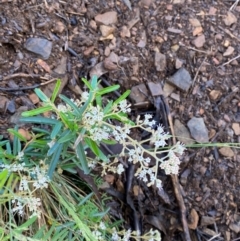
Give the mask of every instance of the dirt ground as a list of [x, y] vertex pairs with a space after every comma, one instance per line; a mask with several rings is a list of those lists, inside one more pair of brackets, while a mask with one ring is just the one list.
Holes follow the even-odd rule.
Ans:
[[[134, 115], [150, 110], [155, 111], [150, 98], [154, 93], [149, 84], [154, 83], [163, 88], [163, 93], [169, 105], [176, 136], [190, 137], [199, 142], [208, 141], [212, 143], [225, 142], [240, 143], [240, 98], [239, 94], [240, 50], [240, 4], [238, 0], [197, 1], [191, 0], [67, 0], [0, 0], [0, 134], [7, 138], [7, 128], [15, 126], [22, 111], [39, 106], [39, 101], [33, 91], [33, 87], [42, 83], [45, 94], [50, 94], [55, 83], [46, 82], [57, 77], [63, 79], [62, 92], [66, 95], [77, 98], [84, 88], [80, 80], [81, 76], [89, 78], [95, 74], [103, 80], [105, 85], [120, 83], [121, 91], [133, 89], [129, 100], [134, 106]], [[180, 189], [186, 208], [186, 214], [191, 240], [240, 240], [240, 154], [237, 149], [226, 147], [212, 148], [189, 148], [183, 157], [179, 175]], [[131, 190], [135, 207], [142, 220], [143, 229], [157, 228], [163, 233], [163, 240], [185, 240], [180, 216], [181, 210], [175, 196], [170, 178], [161, 173], [164, 184], [164, 193], [158, 193], [135, 181]], [[179, 139], [189, 145], [194, 143], [191, 139]], [[113, 188], [118, 188], [118, 179], [114, 178]]]

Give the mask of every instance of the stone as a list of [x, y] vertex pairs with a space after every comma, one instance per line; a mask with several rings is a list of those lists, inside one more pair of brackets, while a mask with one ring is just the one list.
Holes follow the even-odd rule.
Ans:
[[103, 14], [98, 14], [96, 17], [95, 15], [95, 20], [98, 24], [109, 25], [117, 23], [117, 12], [113, 11], [108, 11], [110, 12], [107, 12]]
[[174, 91], [176, 87], [166, 82], [164, 85], [163, 90], [164, 96], [167, 97]]
[[63, 22], [59, 21], [57, 21], [54, 25], [54, 29], [53, 27], [54, 32], [61, 34], [62, 34], [65, 29], [65, 24]]
[[120, 35], [122, 38], [129, 37], [131, 37], [131, 35], [130, 31], [128, 27], [124, 25], [121, 30]]
[[207, 216], [202, 216], [201, 219], [200, 226], [206, 226], [211, 225], [215, 223], [215, 218]]
[[176, 69], [180, 69], [182, 67], [183, 63], [180, 59], [177, 58], [175, 62], [175, 67]]
[[18, 125], [22, 125], [24, 124], [20, 122], [20, 120], [22, 112], [27, 111], [28, 109], [28, 107], [26, 106], [22, 106], [18, 108], [15, 114], [10, 117], [10, 123], [13, 124]]
[[191, 221], [188, 223], [188, 227], [191, 229], [195, 230], [197, 228], [199, 219], [199, 216], [196, 210], [194, 209], [193, 208], [190, 212], [189, 218], [187, 218]]
[[159, 52], [155, 52], [155, 66], [157, 71], [164, 71], [166, 68], [166, 56], [163, 54]]
[[6, 109], [6, 104], [8, 103], [9, 99], [4, 96], [1, 96], [0, 94], [0, 112], [3, 113]]
[[195, 142], [191, 137], [189, 130], [177, 119], [174, 122], [174, 127], [173, 125], [174, 131], [174, 133], [176, 137], [178, 140], [186, 145], [191, 145]]
[[188, 91], [192, 83], [192, 79], [189, 73], [185, 68], [181, 68], [171, 77], [167, 80], [169, 83], [177, 87], [183, 91]]
[[225, 25], [229, 26], [232, 25], [232, 24], [237, 22], [237, 18], [236, 17], [233, 13], [229, 11], [227, 14], [226, 18], [223, 19], [223, 20], [225, 24]]
[[7, 111], [13, 114], [14, 113], [16, 112], [16, 104], [14, 99], [12, 100], [7, 102], [6, 108], [7, 106]]
[[184, 4], [185, 2], [185, 0], [173, 0], [173, 4]]
[[34, 105], [38, 103], [40, 102], [38, 101], [40, 101], [38, 96], [34, 93], [30, 93], [32, 94], [28, 94], [30, 95], [28, 96], [31, 101]]
[[135, 103], [141, 103], [147, 101], [148, 92], [146, 87], [145, 84], [139, 84], [141, 85], [133, 86], [131, 89], [130, 99]]
[[113, 33], [115, 29], [114, 27], [104, 25], [100, 25], [100, 30], [103, 37], [106, 37]]
[[151, 94], [153, 97], [163, 95], [163, 91], [160, 83], [148, 82], [148, 87], [151, 93]]
[[171, 93], [170, 97], [175, 100], [179, 102], [180, 102], [181, 98], [180, 100], [180, 95], [177, 93]]
[[199, 48], [203, 47], [203, 46], [205, 42], [205, 35], [203, 34], [199, 36], [193, 40], [193, 45], [194, 43], [195, 47]]
[[239, 123], [234, 123], [232, 124], [232, 128], [234, 131], [235, 135], [240, 135], [240, 127]]
[[140, 1], [143, 6], [149, 7], [153, 2], [153, 0], [142, 0]]
[[48, 59], [51, 53], [52, 49], [52, 42], [49, 41], [49, 40], [42, 38], [28, 38], [24, 45], [24, 48], [31, 52], [36, 54], [40, 56], [44, 59]]
[[191, 135], [197, 142], [201, 143], [205, 143], [209, 141], [208, 132], [208, 131], [205, 125], [203, 118], [199, 118], [193, 117], [192, 119], [188, 121], [187, 125], [190, 131]]
[[235, 223], [231, 223], [229, 226], [229, 227], [233, 232], [238, 233], [240, 232], [240, 224]]
[[195, 18], [193, 19], [189, 19], [190, 24], [194, 27], [201, 27], [201, 24], [199, 20]]
[[222, 92], [218, 90], [212, 90], [209, 95], [210, 97], [210, 99], [215, 100], [219, 98], [222, 94]]
[[220, 154], [226, 157], [233, 157], [234, 155], [234, 153], [230, 147], [223, 147], [219, 149]]
[[225, 52], [224, 51], [223, 56], [229, 56], [233, 54], [234, 50], [235, 49], [231, 46], [229, 46]]
[[196, 27], [193, 31], [193, 36], [196, 36], [202, 33], [203, 32], [203, 28], [201, 27]]
[[189, 169], [185, 169], [187, 170], [184, 170], [180, 177], [180, 181], [183, 186], [185, 186], [187, 184], [187, 180], [189, 175], [191, 172], [191, 170]]

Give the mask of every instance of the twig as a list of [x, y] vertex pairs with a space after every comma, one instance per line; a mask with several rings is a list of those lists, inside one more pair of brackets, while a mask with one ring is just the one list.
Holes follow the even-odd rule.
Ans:
[[238, 5], [239, 1], [240, 0], [236, 0], [234, 4], [230, 7], [229, 11], [231, 11]]
[[28, 90], [37, 88], [51, 83], [57, 79], [58, 78], [54, 78], [46, 82], [40, 84], [36, 84], [31, 86], [24, 87], [12, 88], [8, 88], [0, 87], [0, 91], [10, 91], [8, 92], [13, 91], [17, 91]]
[[216, 235], [209, 239], [208, 241], [211, 241], [220, 236], [221, 234], [220, 233]]
[[236, 40], [240, 42], [240, 39], [236, 36], [231, 33], [228, 29], [225, 29], [220, 26], [217, 27], [226, 33], [231, 37], [236, 39]]
[[217, 68], [222, 67], [226, 65], [239, 58], [240, 58], [240, 55], [239, 55], [235, 57], [226, 62], [220, 66], [217, 66], [219, 67]]
[[16, 74], [12, 74], [7, 76], [3, 78], [3, 81], [9, 80], [10, 79], [19, 77], [22, 78], [39, 78], [45, 80], [47, 80], [47, 78], [41, 76], [36, 74], [32, 74], [20, 73], [14, 73]]

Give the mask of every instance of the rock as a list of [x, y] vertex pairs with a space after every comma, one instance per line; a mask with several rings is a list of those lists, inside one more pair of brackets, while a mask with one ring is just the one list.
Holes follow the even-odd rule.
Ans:
[[193, 36], [196, 36], [200, 34], [201, 32], [202, 34], [203, 28], [201, 27], [196, 27], [193, 31]]
[[109, 71], [105, 69], [104, 66], [103, 62], [100, 62], [91, 69], [89, 75], [90, 73], [90, 78], [92, 78], [95, 74], [99, 79], [99, 77], [108, 72]]
[[100, 25], [100, 30], [103, 37], [106, 37], [113, 33], [115, 29], [116, 28], [104, 25]]
[[190, 214], [188, 218], [190, 221], [188, 224], [188, 227], [191, 229], [195, 230], [197, 228], [199, 219], [199, 216], [195, 209], [192, 209], [190, 212]]
[[83, 56], [88, 56], [94, 51], [95, 47], [96, 46], [89, 46], [91, 47], [87, 47], [84, 51], [83, 54], [85, 55]]
[[229, 227], [233, 232], [238, 233], [240, 232], [240, 224], [232, 223], [229, 225]]
[[142, 0], [140, 1], [142, 6], [144, 6], [149, 7], [153, 2], [153, 0]]
[[226, 157], [233, 157], [234, 155], [234, 153], [230, 147], [223, 147], [219, 149], [220, 154]]
[[171, 93], [170, 97], [175, 100], [179, 102], [180, 102], [180, 95], [176, 93]]
[[62, 34], [65, 29], [65, 24], [63, 22], [59, 21], [57, 21], [54, 25], [54, 29], [53, 27], [54, 32], [61, 34]]
[[218, 90], [212, 90], [210, 93], [210, 99], [215, 100], [219, 98], [222, 94], [222, 92]]
[[183, 186], [185, 186], [187, 182], [187, 179], [189, 175], [191, 172], [191, 170], [189, 169], [188, 169], [184, 170], [185, 171], [181, 174], [180, 178], [180, 181]]
[[26, 140], [30, 140], [31, 138], [31, 136], [29, 132], [22, 128], [20, 128], [19, 130], [18, 128], [18, 133], [23, 136]]
[[190, 24], [194, 27], [201, 27], [201, 24], [199, 20], [195, 18], [193, 19], [189, 19]]
[[0, 94], [0, 112], [3, 113], [6, 109], [6, 105], [8, 101], [9, 103], [9, 99], [4, 96], [1, 96]]
[[188, 121], [187, 125], [190, 131], [191, 135], [197, 142], [201, 143], [205, 143], [209, 141], [208, 135], [208, 131], [203, 120], [203, 118], [199, 118], [193, 117], [192, 119]]
[[50, 67], [46, 62], [41, 59], [39, 59], [35, 62], [42, 67], [46, 72], [50, 73], [51, 72], [51, 68]]
[[174, 91], [176, 87], [166, 82], [164, 85], [163, 90], [164, 96], [167, 97]]
[[184, 4], [185, 2], [185, 0], [173, 0], [173, 4]]
[[60, 61], [60, 62], [56, 68], [54, 70], [55, 73], [62, 75], [66, 73], [67, 69], [67, 57], [65, 56], [63, 56]]
[[208, 14], [211, 15], [215, 15], [217, 11], [217, 9], [211, 6], [209, 9], [209, 10]]
[[109, 25], [117, 23], [117, 12], [113, 11], [108, 11], [110, 12], [107, 12], [103, 14], [98, 14], [96, 17], [95, 15], [95, 20], [98, 24]]
[[13, 124], [18, 125], [22, 125], [20, 121], [19, 120], [21, 117], [22, 112], [29, 110], [27, 109], [29, 108], [25, 106], [21, 106], [21, 107], [17, 109], [16, 113], [10, 117], [10, 123]]
[[177, 87], [183, 91], [188, 91], [192, 83], [192, 81], [191, 77], [189, 73], [185, 68], [181, 68], [171, 77], [167, 80], [170, 84], [172, 84]]
[[148, 82], [148, 87], [150, 91], [152, 96], [155, 97], [153, 96], [158, 96], [163, 95], [163, 91], [160, 83]]
[[112, 61], [108, 58], [107, 58], [103, 61], [103, 65], [105, 69], [110, 70], [115, 70], [119, 68], [117, 64]]
[[215, 223], [215, 218], [207, 216], [202, 216], [201, 219], [200, 226], [206, 226], [211, 225]]
[[164, 54], [157, 52], [155, 52], [155, 66], [157, 71], [164, 71], [166, 68], [166, 56]]
[[138, 47], [143, 48], [145, 47], [147, 43], [147, 38], [146, 33], [144, 30], [141, 35], [141, 39], [139, 41], [137, 45]]
[[97, 30], [97, 25], [95, 21], [93, 20], [92, 19], [89, 23], [90, 27], [94, 30]]
[[41, 56], [44, 59], [48, 59], [51, 53], [52, 49], [52, 42], [48, 41], [47, 39], [41, 38], [28, 38], [23, 47], [29, 51]]
[[232, 128], [234, 131], [235, 135], [240, 135], [240, 127], [239, 123], [234, 123], [232, 124]]
[[141, 85], [133, 86], [131, 89], [130, 99], [135, 103], [141, 103], [145, 101], [147, 101], [148, 92], [146, 87], [145, 84], [139, 84]]
[[14, 113], [16, 112], [16, 106], [14, 98], [13, 100], [9, 101], [8, 101], [6, 106], [8, 111], [13, 114]]
[[175, 62], [175, 67], [176, 69], [180, 69], [182, 67], [183, 63], [180, 59], [177, 58]]
[[189, 130], [177, 119], [174, 122], [174, 127], [173, 125], [175, 135], [178, 140], [186, 145], [190, 145], [194, 143], [194, 139], [193, 141], [192, 138], [191, 138]]
[[131, 35], [130, 31], [128, 27], [124, 25], [121, 30], [120, 35], [122, 38], [129, 37], [131, 37]]
[[229, 11], [227, 14], [226, 18], [223, 19], [224, 23], [228, 26], [232, 25], [232, 24], [237, 22], [237, 18], [236, 17], [233, 13]]
[[168, 32], [177, 34], [181, 34], [182, 32], [182, 30], [169, 27], [167, 30]]
[[39, 103], [39, 97], [34, 93], [30, 94], [28, 95], [30, 96], [28, 96], [31, 101], [34, 105], [38, 103]]
[[193, 42], [193, 43], [195, 46], [195, 47], [199, 48], [203, 47], [203, 46], [205, 42], [205, 35], [203, 34], [201, 35], [196, 38], [195, 39]]
[[225, 52], [224, 51], [223, 56], [229, 56], [233, 54], [234, 50], [235, 49], [231, 46], [229, 46]]
[[113, 36], [115, 35], [111, 34], [105, 37], [102, 36], [98, 39], [101, 41], [107, 40], [111, 40], [115, 37]]

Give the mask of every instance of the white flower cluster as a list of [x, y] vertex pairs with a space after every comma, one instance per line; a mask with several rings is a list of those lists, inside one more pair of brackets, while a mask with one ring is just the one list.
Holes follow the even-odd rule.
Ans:
[[163, 161], [160, 165], [160, 167], [164, 170], [167, 175], [172, 174], [178, 174], [179, 170], [180, 161], [179, 159], [171, 149], [168, 154], [168, 158], [170, 158], [166, 161]]
[[11, 165], [5, 164], [0, 164], [0, 167], [2, 170], [7, 169], [11, 174], [11, 172], [24, 171], [25, 169], [25, 163], [22, 163], [16, 164], [15, 163]]
[[123, 127], [119, 126], [115, 126], [115, 128], [112, 132], [112, 137], [117, 141], [122, 144], [128, 136], [129, 133], [130, 135], [130, 128], [126, 125]]
[[[65, 113], [70, 111], [71, 113], [72, 109], [71, 106], [70, 106], [67, 104], [61, 103], [57, 105], [58, 112], [59, 111]], [[76, 99], [77, 100], [71, 99], [70, 99], [75, 105], [79, 107], [79, 105], [80, 107], [82, 102], [80, 100]]]
[[126, 113], [130, 113], [131, 112], [130, 105], [127, 104], [127, 100], [125, 99], [126, 100], [121, 100], [123, 101], [119, 102], [118, 107], [121, 112]]
[[154, 142], [155, 148], [163, 147], [167, 145], [166, 140], [168, 140], [170, 136], [169, 135], [168, 133], [165, 133], [162, 126], [158, 126], [157, 130], [155, 131], [150, 140], [153, 144]]
[[130, 149], [128, 155], [129, 155], [128, 162], [133, 162], [133, 164], [135, 164], [139, 162], [145, 165], [145, 166], [149, 166], [147, 165], [149, 164], [151, 160], [150, 157], [146, 157], [146, 158], [143, 156], [144, 152], [143, 148], [140, 148], [139, 146], [135, 149]]
[[116, 229], [112, 234], [111, 241], [129, 241], [131, 236], [131, 231], [130, 229], [126, 231], [125, 230], [124, 236], [121, 238], [116, 231]]
[[156, 121], [154, 120], [149, 120], [152, 119], [152, 115], [150, 114], [145, 114], [144, 116], [144, 120], [140, 120], [140, 115], [137, 119], [137, 124], [139, 125], [148, 126], [146, 127], [151, 127], [155, 125], [156, 123]]
[[41, 168], [37, 165], [31, 172], [31, 176], [35, 177], [34, 178], [33, 186], [37, 189], [49, 188], [48, 187], [49, 182], [50, 184], [50, 179], [48, 175], [47, 176], [47, 171], [45, 169]]
[[36, 216], [34, 215], [40, 216], [40, 213], [39, 206], [41, 206], [41, 202], [40, 198], [30, 197], [17, 197], [13, 199], [12, 198], [12, 202], [11, 200], [13, 206], [12, 211], [13, 213], [17, 212], [20, 216], [23, 216], [24, 214], [24, 208], [27, 207], [32, 214], [31, 216]]

